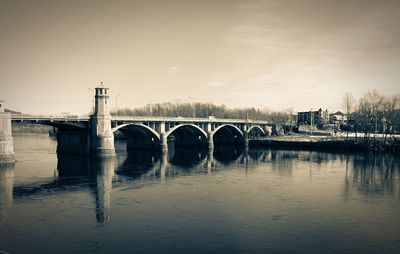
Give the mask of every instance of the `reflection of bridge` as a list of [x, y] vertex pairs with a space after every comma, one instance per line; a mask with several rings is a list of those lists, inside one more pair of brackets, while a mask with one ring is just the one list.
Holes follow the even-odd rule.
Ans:
[[109, 99], [108, 88], [102, 86], [96, 88], [94, 114], [89, 117], [55, 117], [12, 115], [4, 113], [0, 103], [0, 156], [0, 160], [13, 160], [13, 150], [11, 130], [11, 122], [23, 122], [41, 124], [57, 127], [58, 153], [71, 154], [90, 154], [102, 157], [115, 154], [114, 141], [114, 134], [117, 130], [127, 137], [127, 149], [151, 149], [160, 148], [167, 151], [169, 141], [174, 141], [175, 146], [203, 146], [212, 149], [214, 144], [239, 144], [248, 145], [249, 136], [256, 135], [266, 135], [270, 134], [273, 126], [264, 121], [257, 121], [246, 119], [191, 118], [173, 117], [131, 117], [111, 116], [109, 110]]
[[22, 199], [38, 195], [56, 195], [61, 192], [69, 192], [80, 191], [84, 188], [90, 188], [95, 201], [96, 213], [96, 219], [101, 222], [109, 219], [111, 210], [111, 194], [112, 188], [140, 188], [150, 183], [158, 183], [162, 184], [170, 179], [189, 174], [207, 174], [211, 176], [219, 171], [233, 169], [232, 164], [251, 170], [261, 163], [266, 163], [273, 174], [291, 176], [292, 168], [296, 168], [296, 163], [310, 163], [310, 168], [321, 164], [336, 163], [346, 169], [343, 188], [343, 194], [345, 198], [360, 194], [366, 197], [398, 197], [400, 192], [399, 172], [398, 170], [400, 162], [397, 157], [382, 155], [327, 153], [303, 151], [277, 150], [251, 150], [232, 147], [225, 147], [221, 149], [215, 148], [214, 153], [201, 149], [172, 149], [162, 152], [158, 151], [128, 152], [127, 156], [122, 156], [93, 160], [86, 156], [58, 155], [57, 172], [57, 177], [45, 182], [19, 185], [14, 185], [14, 171], [12, 166], [0, 167], [0, 219], [6, 219], [7, 211], [12, 205], [14, 200]]
[[[186, 174], [197, 173], [211, 174], [220, 167], [225, 169], [224, 165], [241, 164], [247, 165], [251, 161], [255, 164], [264, 160], [259, 156], [252, 156], [253, 152], [246, 149], [228, 147], [223, 153], [229, 152], [229, 156], [224, 156], [216, 151], [215, 156], [204, 149], [193, 148], [187, 149], [180, 148], [167, 151], [141, 151], [141, 153], [129, 152], [126, 156], [122, 156], [92, 160], [88, 156], [66, 155], [59, 154], [57, 164], [57, 178], [41, 182], [14, 186], [14, 171], [12, 165], [0, 169], [0, 202], [0, 218], [6, 218], [7, 209], [11, 207], [14, 200], [22, 199], [33, 196], [79, 191], [83, 188], [90, 188], [94, 198], [96, 218], [99, 223], [110, 219], [111, 201], [111, 189], [123, 185], [131, 186], [137, 184], [142, 185], [143, 182], [153, 181], [158, 178], [161, 184], [167, 179]], [[119, 175], [115, 180], [114, 175]]]

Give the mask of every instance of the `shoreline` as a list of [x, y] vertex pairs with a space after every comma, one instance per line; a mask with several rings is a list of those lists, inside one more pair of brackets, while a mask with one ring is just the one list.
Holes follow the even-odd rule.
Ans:
[[327, 136], [323, 137], [319, 136], [299, 135], [290, 135], [288, 136], [277, 136], [258, 139], [249, 140], [249, 146], [253, 148], [277, 148], [294, 149], [317, 150], [335, 150], [358, 151], [387, 152], [400, 152], [400, 143], [384, 143], [384, 141], [380, 139], [376, 139], [375, 142], [372, 137], [366, 142], [362, 137], [357, 140], [351, 138], [347, 139], [342, 137], [337, 137]]

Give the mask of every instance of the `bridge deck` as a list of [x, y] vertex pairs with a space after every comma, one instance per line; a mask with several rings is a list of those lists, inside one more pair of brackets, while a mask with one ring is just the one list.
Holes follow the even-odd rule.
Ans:
[[[271, 124], [266, 121], [246, 119], [231, 119], [208, 117], [210, 118], [197, 118], [175, 117], [165, 117], [143, 116], [112, 116], [111, 119], [112, 121], [131, 122], [180, 122], [184, 123], [189, 122], [205, 122], [228, 123], [241, 123], [264, 124]], [[90, 117], [88, 116], [56, 116], [34, 115], [30, 115], [14, 114], [10, 117], [12, 121], [33, 121], [40, 122], [38, 121], [61, 122], [82, 122], [89, 121]]]

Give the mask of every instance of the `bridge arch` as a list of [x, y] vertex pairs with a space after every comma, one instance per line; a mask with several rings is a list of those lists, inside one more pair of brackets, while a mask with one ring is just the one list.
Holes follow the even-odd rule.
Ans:
[[207, 143], [207, 134], [203, 129], [198, 126], [194, 124], [180, 124], [176, 126], [175, 126], [167, 131], [166, 134], [167, 138], [173, 136], [174, 136], [174, 142], [176, 146], [205, 146]]
[[258, 125], [253, 125], [255, 126], [251, 126], [248, 131], [249, 134], [251, 134], [255, 132], [262, 133], [263, 136], [267, 135], [266, 134], [262, 127]]
[[125, 127], [130, 126], [134, 126], [132, 125], [136, 126], [141, 127], [148, 130], [150, 132], [155, 136], [158, 138], [159, 141], [160, 137], [159, 133], [158, 133], [153, 129], [148, 126], [143, 124], [132, 123], [128, 123], [126, 124], [122, 124], [117, 126], [113, 128], [112, 127], [112, 131], [113, 133], [118, 130]]
[[224, 124], [214, 129], [212, 136], [213, 136], [213, 140], [215, 144], [240, 144], [244, 142], [244, 137], [243, 133], [237, 126], [230, 124]]
[[143, 124], [135, 123], [129, 123], [125, 124], [122, 124], [111, 129], [114, 134], [117, 130], [124, 134], [127, 139], [127, 146], [128, 150], [141, 149], [155, 149], [159, 146], [160, 140], [160, 135], [154, 130], [148, 126]]

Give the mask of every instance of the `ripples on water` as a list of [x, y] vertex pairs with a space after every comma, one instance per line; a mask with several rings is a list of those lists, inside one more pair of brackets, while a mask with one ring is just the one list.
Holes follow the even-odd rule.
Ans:
[[216, 147], [211, 155], [207, 150], [170, 148], [169, 153], [138, 151], [125, 152], [124, 142], [117, 142], [118, 157], [112, 159], [92, 161], [85, 157], [55, 154], [56, 141], [43, 135], [15, 136], [15, 150], [18, 161], [14, 168], [0, 168], [0, 250], [12, 253], [155, 253], [319, 253], [400, 253], [399, 157], [391, 154], [337, 153], [282, 150], [244, 150], [237, 147]]

